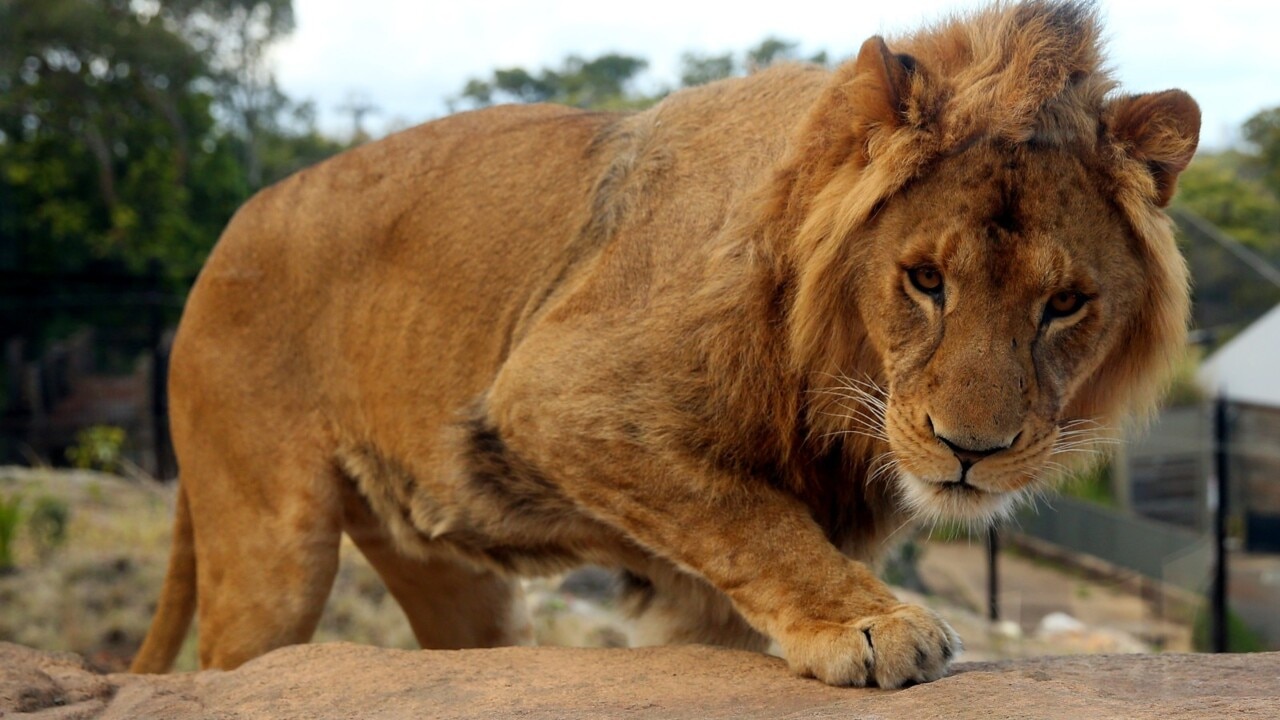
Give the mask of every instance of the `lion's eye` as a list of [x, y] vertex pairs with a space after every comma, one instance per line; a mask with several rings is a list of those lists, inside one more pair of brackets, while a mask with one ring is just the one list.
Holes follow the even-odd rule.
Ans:
[[937, 295], [941, 293], [943, 285], [943, 279], [941, 273], [935, 268], [928, 266], [921, 266], [908, 271], [909, 278], [915, 288], [924, 293], [931, 295]]
[[1075, 314], [1083, 306], [1086, 299], [1081, 293], [1073, 291], [1060, 291], [1051, 296], [1046, 306], [1045, 315], [1046, 319], [1065, 317]]

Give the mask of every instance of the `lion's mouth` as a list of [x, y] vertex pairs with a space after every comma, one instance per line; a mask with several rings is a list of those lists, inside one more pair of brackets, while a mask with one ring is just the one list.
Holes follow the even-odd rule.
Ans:
[[992, 491], [973, 485], [965, 477], [958, 480], [936, 483], [940, 492], [949, 493], [975, 495], [980, 495], [993, 494]]
[[986, 521], [1008, 514], [1021, 494], [1015, 491], [986, 487], [971, 482], [966, 478], [942, 480], [930, 480], [905, 471], [900, 476], [902, 496], [907, 508], [918, 516], [927, 519], [945, 519], [967, 521]]

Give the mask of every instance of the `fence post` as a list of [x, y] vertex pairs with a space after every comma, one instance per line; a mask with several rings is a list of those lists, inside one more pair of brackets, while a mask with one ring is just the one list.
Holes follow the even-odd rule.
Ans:
[[998, 562], [999, 540], [997, 526], [993, 523], [988, 526], [987, 533], [988, 567], [988, 616], [990, 621], [995, 622], [1000, 619], [998, 596]]
[[1218, 653], [1228, 652], [1227, 612], [1228, 582], [1227, 527], [1230, 486], [1228, 472], [1228, 442], [1229, 438], [1227, 398], [1220, 392], [1214, 402], [1214, 471], [1211, 498], [1213, 505], [1214, 561], [1214, 574], [1210, 598], [1212, 630], [1211, 642], [1213, 652]]

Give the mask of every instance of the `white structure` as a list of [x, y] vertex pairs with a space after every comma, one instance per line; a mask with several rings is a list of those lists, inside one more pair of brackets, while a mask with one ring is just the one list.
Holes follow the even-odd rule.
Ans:
[[1280, 407], [1280, 305], [1277, 305], [1206, 359], [1197, 373], [1197, 381], [1211, 397], [1223, 392], [1230, 401], [1270, 407]]

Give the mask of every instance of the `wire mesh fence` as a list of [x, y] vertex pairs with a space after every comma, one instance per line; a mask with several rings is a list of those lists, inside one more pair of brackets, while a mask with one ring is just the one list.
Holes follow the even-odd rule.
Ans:
[[165, 289], [157, 277], [115, 275], [103, 273], [52, 276], [5, 272], [0, 280], [0, 463], [98, 466], [110, 469], [133, 468], [159, 478], [171, 477], [176, 470], [168, 444], [166, 370], [171, 331], [183, 298]]
[[1280, 491], [1280, 408], [1218, 401], [1166, 410], [1144, 437], [1132, 440], [1113, 462], [1113, 506], [1069, 498], [1054, 499], [1051, 507], [1023, 514], [1009, 531], [1076, 553], [1101, 560], [1114, 567], [1201, 599], [1193, 617], [1202, 650], [1280, 649]]

